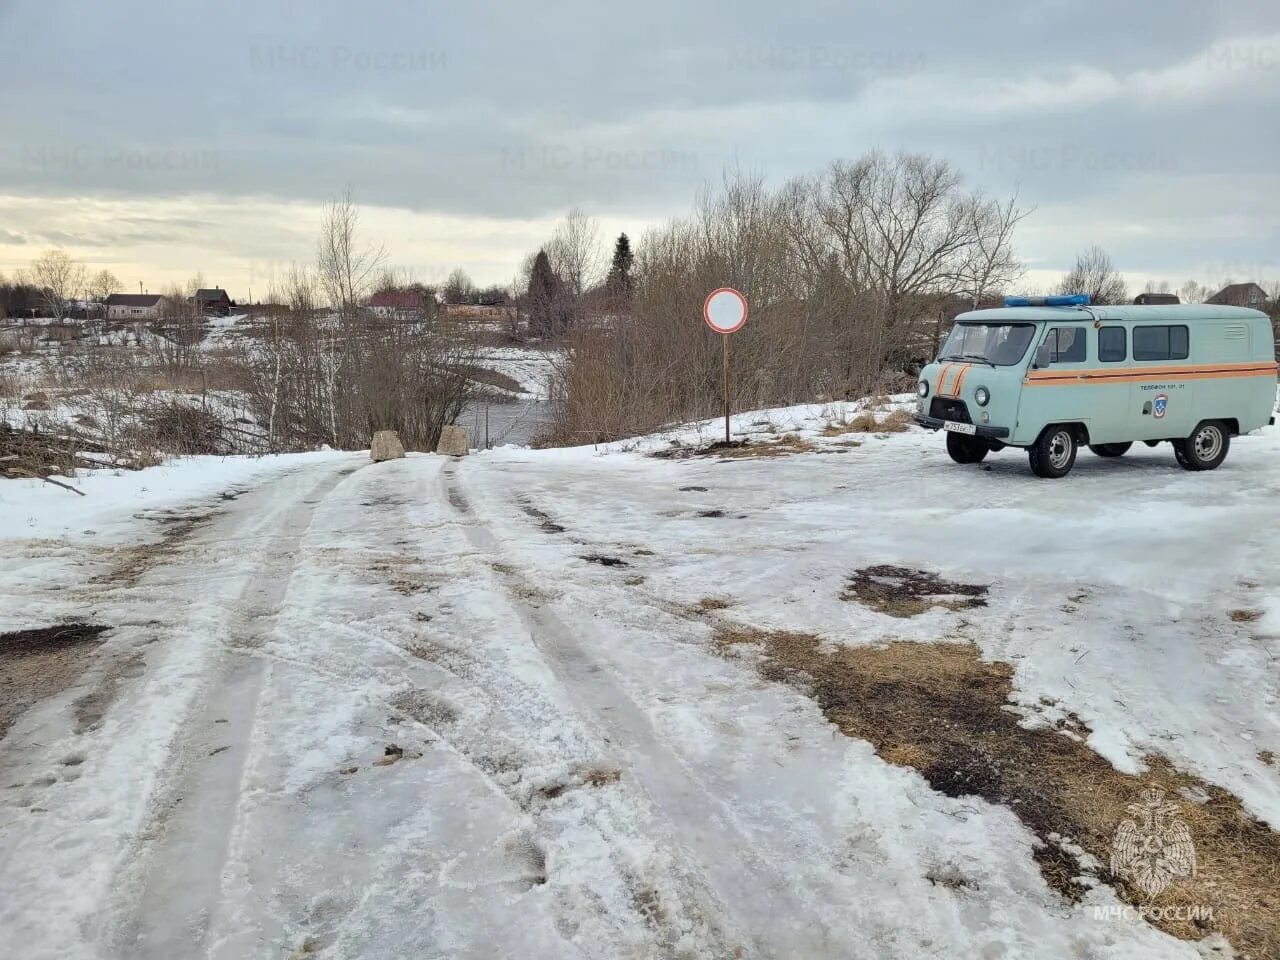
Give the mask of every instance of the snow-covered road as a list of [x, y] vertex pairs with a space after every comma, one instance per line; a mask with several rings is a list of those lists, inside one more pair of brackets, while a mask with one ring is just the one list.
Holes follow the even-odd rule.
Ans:
[[[138, 475], [86, 479], [87, 498], [16, 482], [0, 490], [0, 632], [76, 619], [112, 628], [77, 680], [20, 716], [0, 746], [0, 956], [169, 958], [1062, 957], [1201, 957], [1195, 945], [1091, 908], [1119, 902], [1105, 886], [1073, 906], [1047, 886], [1031, 853], [1035, 839], [1009, 809], [936, 793], [915, 770], [882, 761], [867, 742], [842, 735], [803, 690], [762, 679], [748, 658], [717, 654], [716, 626], [814, 632], [835, 645], [963, 638], [1014, 669], [1015, 700], [1032, 724], [1074, 715], [1090, 729], [1090, 745], [1122, 770], [1138, 770], [1149, 752], [1236, 794], [1255, 817], [1280, 825], [1278, 701], [1280, 477], [1276, 431], [1240, 440], [1218, 473], [1184, 474], [1164, 449], [1110, 461], [1083, 456], [1069, 481], [1034, 481], [1020, 456], [994, 456], [987, 470], [952, 466], [932, 435], [821, 439], [816, 409], [739, 422], [743, 430], [798, 430], [824, 451], [779, 458], [658, 460], [633, 450], [495, 451], [456, 462], [426, 455], [371, 466], [363, 455], [329, 453], [255, 461], [189, 462]], [[840, 598], [849, 575], [868, 564], [899, 564], [990, 587], [989, 607], [897, 618]]]

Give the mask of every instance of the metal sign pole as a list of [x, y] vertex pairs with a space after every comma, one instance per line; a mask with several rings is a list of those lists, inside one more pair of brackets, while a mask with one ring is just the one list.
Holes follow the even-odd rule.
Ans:
[[722, 334], [723, 349], [724, 396], [725, 444], [730, 443], [730, 414], [731, 408], [730, 379], [730, 334]]

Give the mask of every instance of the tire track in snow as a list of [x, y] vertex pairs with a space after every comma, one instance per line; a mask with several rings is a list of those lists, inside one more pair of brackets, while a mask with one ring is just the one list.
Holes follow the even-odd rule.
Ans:
[[528, 603], [527, 597], [538, 593], [506, 559], [500, 541], [475, 512], [460, 485], [454, 463], [441, 472], [446, 500], [466, 519], [465, 535], [474, 548], [490, 555], [509, 599], [551, 670], [586, 715], [604, 730], [632, 779], [644, 789], [685, 850], [687, 862], [697, 865], [734, 930], [764, 956], [850, 956], [851, 945], [841, 931], [830, 930], [797, 892], [789, 876], [762, 856], [754, 840], [739, 830], [722, 800], [702, 783], [660, 739], [644, 712], [613, 677], [609, 664], [593, 656], [564, 621], [548, 609]]
[[124, 885], [123, 920], [113, 935], [113, 949], [138, 960], [194, 956], [206, 952], [204, 941], [220, 898], [222, 876], [238, 814], [242, 776], [253, 731], [259, 694], [274, 663], [253, 653], [272, 628], [290, 585], [299, 549], [319, 505], [355, 471], [346, 466], [326, 477], [255, 536], [270, 538], [270, 549], [243, 572], [244, 585], [233, 608], [226, 611], [226, 636], [217, 674], [204, 687], [209, 692], [186, 722], [185, 740], [174, 748], [175, 770], [153, 800], [151, 821], [143, 831], [131, 861], [135, 865]]

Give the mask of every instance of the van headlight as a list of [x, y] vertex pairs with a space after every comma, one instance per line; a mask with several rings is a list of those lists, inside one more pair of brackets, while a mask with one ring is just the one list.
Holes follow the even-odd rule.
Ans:
[[985, 407], [990, 402], [990, 391], [984, 386], [979, 386], [975, 392], [975, 400], [979, 406]]
[[929, 391], [929, 387], [927, 381], [921, 379], [918, 383], [917, 392], [920, 397], [923, 398], [927, 396]]

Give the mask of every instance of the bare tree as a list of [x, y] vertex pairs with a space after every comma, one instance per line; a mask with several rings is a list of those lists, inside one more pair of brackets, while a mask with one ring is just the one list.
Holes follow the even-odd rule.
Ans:
[[315, 271], [308, 265], [294, 262], [284, 276], [282, 293], [283, 301], [294, 315], [309, 316], [319, 307], [320, 281]]
[[1063, 294], [1088, 294], [1092, 303], [1105, 305], [1126, 303], [1128, 299], [1127, 287], [1123, 277], [1115, 269], [1109, 255], [1103, 248], [1095, 244], [1078, 254], [1074, 267], [1065, 274], [1059, 285], [1059, 292]]
[[61, 249], [51, 249], [34, 260], [30, 269], [32, 282], [40, 290], [43, 304], [53, 318], [59, 320], [64, 319], [73, 301], [83, 293], [86, 279], [86, 268]]
[[474, 283], [466, 272], [460, 268], [455, 268], [449, 275], [442, 289], [445, 302], [451, 304], [461, 304], [468, 303], [475, 289]]
[[1180, 300], [1184, 303], [1202, 303], [1206, 301], [1211, 294], [1208, 288], [1204, 285], [1193, 279], [1187, 281], [1178, 291]]
[[970, 235], [967, 252], [957, 271], [958, 290], [976, 309], [983, 299], [1018, 282], [1026, 271], [1022, 262], [1013, 252], [1012, 239], [1015, 227], [1032, 212], [1018, 209], [1016, 192], [1004, 203], [976, 196], [969, 199], [966, 205], [966, 225]]
[[569, 294], [576, 299], [580, 299], [586, 291], [599, 280], [602, 270], [602, 256], [599, 238], [599, 226], [597, 221], [578, 208], [573, 208], [557, 226], [550, 241], [545, 248], [553, 270], [562, 278]]
[[426, 289], [418, 280], [412, 267], [402, 266], [385, 266], [379, 271], [377, 279], [373, 285], [373, 292], [377, 293], [386, 292], [393, 292], [411, 289]]
[[318, 248], [317, 267], [320, 284], [334, 309], [343, 321], [354, 320], [359, 307], [386, 256], [385, 246], [365, 244], [359, 236], [360, 215], [349, 188], [341, 197], [331, 202], [324, 215]]
[[100, 303], [105, 301], [109, 296], [120, 290], [120, 281], [108, 269], [103, 269], [94, 275], [87, 284], [87, 293], [90, 298]]
[[823, 182], [819, 213], [831, 236], [834, 254], [854, 287], [872, 291], [881, 302], [885, 326], [891, 329], [903, 320], [916, 295], [956, 287], [973, 245], [973, 224], [984, 219], [973, 212], [976, 199], [960, 195], [960, 176], [946, 161], [916, 154], [901, 154], [891, 157], [877, 151], [858, 161], [834, 163]]

